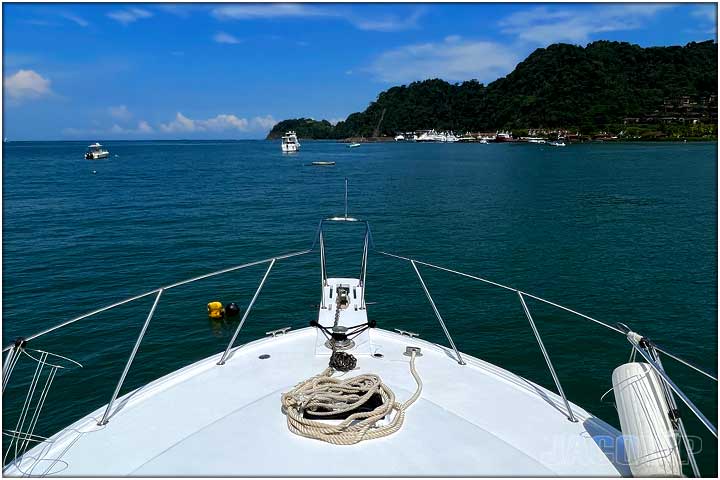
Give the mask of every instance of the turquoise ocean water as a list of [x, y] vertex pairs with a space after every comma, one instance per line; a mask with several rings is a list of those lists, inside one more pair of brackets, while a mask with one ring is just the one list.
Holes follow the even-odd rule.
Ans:
[[[104, 142], [112, 153], [108, 160], [86, 161], [81, 157], [88, 142], [14, 142], [3, 145], [3, 344], [98, 307], [172, 282], [250, 261], [310, 247], [319, 218], [343, 211], [343, 178], [349, 178], [349, 214], [369, 220], [377, 248], [486, 277], [548, 299], [612, 324], [620, 321], [706, 369], [717, 370], [717, 144], [585, 144], [558, 149], [547, 146], [498, 144], [368, 144], [352, 150], [333, 142], [305, 142], [299, 155], [282, 155], [278, 143], [261, 141], [160, 141], [154, 142]], [[35, 433], [49, 435], [108, 401], [153, 299], [147, 297], [35, 340], [31, 346], [71, 357], [85, 367], [58, 375]], [[224, 349], [236, 324], [208, 321], [205, 305], [211, 300], [247, 305], [266, 267], [257, 266], [165, 292], [121, 393]], [[515, 293], [426, 268], [421, 271], [460, 350], [499, 365], [554, 390], [553, 383]], [[611, 385], [611, 371], [629, 358], [630, 346], [622, 336], [572, 315], [534, 301], [528, 302], [569, 399], [617, 426], [611, 395], [599, 401]], [[316, 315], [320, 278], [318, 253], [278, 262], [239, 338], [238, 345], [285, 326], [300, 328]], [[367, 280], [368, 311], [381, 328], [413, 330], [432, 342], [447, 343], [410, 265], [370, 253]], [[364, 231], [359, 225], [330, 225], [327, 229], [328, 275], [358, 276]], [[665, 366], [677, 382], [717, 425], [717, 384], [666, 359]], [[705, 475], [716, 475], [717, 443], [685, 409], [688, 429], [695, 435]], [[3, 419], [12, 425], [31, 373], [29, 364], [19, 367], [4, 398]], [[310, 161], [336, 161], [335, 167], [308, 167]]]

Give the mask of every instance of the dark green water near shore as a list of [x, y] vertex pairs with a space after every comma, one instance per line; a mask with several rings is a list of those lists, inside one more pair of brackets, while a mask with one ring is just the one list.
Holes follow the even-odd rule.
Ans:
[[[612, 324], [620, 321], [710, 371], [717, 366], [717, 143], [660, 144], [589, 144], [555, 148], [535, 145], [409, 144], [368, 144], [354, 150], [331, 142], [306, 142], [298, 155], [281, 155], [278, 142], [176, 142], [106, 142], [112, 158], [93, 162], [81, 159], [87, 142], [16, 142], [3, 145], [3, 344], [122, 298], [213, 270], [310, 247], [319, 218], [343, 212], [343, 177], [350, 179], [350, 214], [370, 221], [377, 248], [475, 274], [538, 295]], [[31, 346], [71, 357], [85, 367], [58, 375], [35, 433], [49, 435], [108, 401], [153, 299], [148, 296], [36, 340]], [[497, 364], [549, 388], [555, 388], [515, 293], [426, 268], [421, 271], [460, 350]], [[121, 393], [224, 349], [236, 324], [208, 321], [205, 306], [211, 299], [247, 305], [265, 268], [258, 266], [171, 290], [165, 293]], [[611, 394], [601, 403], [600, 396], [611, 387], [612, 369], [628, 360], [630, 346], [621, 335], [541, 303], [528, 302], [569, 399], [617, 426]], [[238, 340], [238, 345], [285, 326], [303, 328], [316, 313], [319, 290], [319, 257], [316, 253], [278, 262]], [[369, 312], [381, 328], [413, 330], [432, 342], [447, 343], [410, 265], [371, 253], [367, 276]], [[364, 231], [357, 225], [327, 227], [328, 275], [358, 276]], [[717, 425], [717, 384], [667, 359], [667, 371]], [[689, 431], [700, 439], [703, 474], [716, 475], [717, 441], [684, 409]], [[12, 425], [31, 373], [20, 364], [4, 397], [3, 418]], [[307, 167], [311, 161], [336, 161], [335, 167]]]

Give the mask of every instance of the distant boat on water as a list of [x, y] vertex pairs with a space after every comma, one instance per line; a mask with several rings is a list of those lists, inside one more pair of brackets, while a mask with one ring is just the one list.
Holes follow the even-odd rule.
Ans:
[[310, 164], [313, 166], [333, 166], [337, 163], [334, 161], [315, 161]]
[[425, 131], [414, 139], [417, 142], [429, 142], [452, 143], [457, 142], [458, 138], [451, 132], [437, 132], [434, 130]]
[[356, 148], [361, 146], [361, 144], [359, 143], [350, 143], [348, 146], [348, 148]]
[[88, 146], [88, 150], [85, 154], [85, 159], [92, 160], [107, 158], [109, 155], [109, 151], [102, 149], [102, 145], [96, 142], [96, 143]]
[[290, 152], [297, 152], [300, 148], [300, 144], [294, 131], [288, 131], [282, 138], [281, 148], [283, 152], [289, 153]]
[[557, 141], [553, 141], [547, 142], [547, 144], [556, 147], [565, 147], [566, 145], [564, 141], [562, 140], [555, 140]]
[[507, 132], [497, 132], [494, 141], [497, 142], [511, 142], [513, 141], [512, 134]]

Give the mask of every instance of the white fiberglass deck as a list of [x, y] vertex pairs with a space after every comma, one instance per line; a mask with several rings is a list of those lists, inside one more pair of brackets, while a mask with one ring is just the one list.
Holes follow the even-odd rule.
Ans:
[[415, 363], [425, 385], [419, 400], [409, 408], [402, 430], [388, 437], [348, 446], [337, 446], [290, 434], [280, 406], [280, 395], [298, 382], [322, 371], [327, 366], [328, 356], [315, 354], [317, 331], [309, 327], [276, 337], [258, 340], [236, 350], [224, 366], [216, 365], [219, 354], [178, 371], [119, 399], [107, 426], [97, 427], [103, 408], [52, 437], [52, 442], [39, 445], [6, 470], [4, 475], [137, 475], [232, 476], [343, 475], [360, 476], [377, 475], [529, 475], [614, 476], [620, 473], [598, 445], [611, 454], [618, 432], [576, 406], [572, 407], [580, 422], [569, 422], [562, 411], [562, 400], [555, 394], [497, 367], [465, 355], [465, 367], [454, 361], [452, 351], [427, 342], [378, 329], [371, 330], [372, 351], [384, 354], [381, 359], [358, 353], [358, 369], [346, 375], [375, 372], [394, 390], [400, 402], [408, 398], [416, 388], [409, 371], [409, 357], [402, 355], [408, 345], [419, 346], [423, 354]]

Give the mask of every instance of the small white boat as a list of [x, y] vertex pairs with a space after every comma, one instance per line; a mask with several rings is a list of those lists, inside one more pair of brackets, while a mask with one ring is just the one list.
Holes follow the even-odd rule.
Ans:
[[356, 148], [361, 146], [361, 144], [359, 143], [350, 143], [348, 146], [348, 148]]
[[483, 144], [487, 144], [489, 143], [488, 140], [484, 138], [480, 138], [477, 142]]
[[406, 139], [404, 135], [403, 134], [399, 134], [395, 136], [394, 140], [397, 141], [405, 141]]
[[458, 137], [452, 132], [445, 132], [443, 141], [447, 143], [454, 143], [458, 141]]
[[300, 144], [294, 131], [288, 131], [282, 138], [282, 142], [281, 147], [283, 152], [297, 152], [300, 148]]
[[556, 147], [564, 147], [567, 145], [561, 140], [556, 140], [558, 141], [553, 141], [547, 142], [547, 144]]
[[92, 160], [106, 158], [109, 156], [109, 151], [102, 149], [102, 145], [96, 142], [96, 143], [88, 146], [88, 150], [85, 154], [85, 159]]
[[337, 163], [333, 161], [315, 161], [311, 163], [311, 165], [316, 166], [333, 166]]
[[545, 144], [546, 142], [547, 141], [543, 138], [539, 137], [527, 137], [527, 139], [526, 139], [528, 143], [541, 144]]

